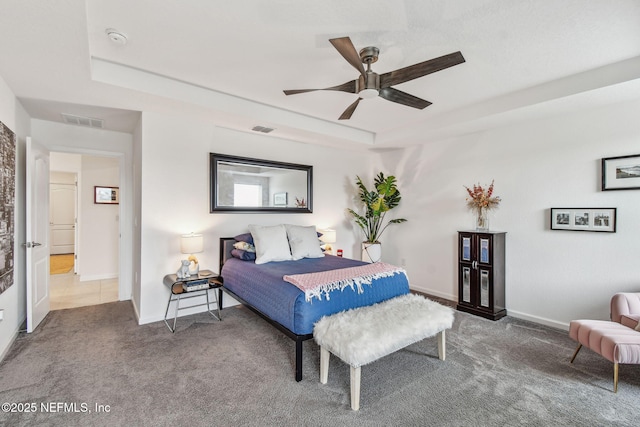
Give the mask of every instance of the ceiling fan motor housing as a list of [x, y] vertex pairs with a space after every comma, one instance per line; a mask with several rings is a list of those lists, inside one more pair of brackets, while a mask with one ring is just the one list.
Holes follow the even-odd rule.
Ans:
[[372, 71], [368, 70], [366, 73], [366, 77], [361, 75], [357, 81], [356, 90], [360, 97], [364, 99], [371, 98], [378, 96], [379, 91], [380, 87], [380, 76], [376, 73]]

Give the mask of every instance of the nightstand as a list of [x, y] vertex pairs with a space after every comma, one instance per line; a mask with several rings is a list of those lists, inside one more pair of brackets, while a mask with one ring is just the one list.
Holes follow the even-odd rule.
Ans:
[[[209, 270], [202, 270], [199, 274], [185, 278], [179, 279], [176, 274], [169, 274], [164, 277], [163, 282], [170, 290], [170, 294], [165, 313], [164, 322], [172, 333], [175, 332], [177, 319], [179, 311], [195, 307], [206, 305], [208, 313], [218, 320], [222, 321], [220, 310], [219, 300], [217, 292], [213, 291], [215, 305], [217, 310], [217, 315], [212, 312], [210, 305], [209, 290], [213, 289], [217, 290], [223, 285], [223, 280], [221, 276]], [[181, 301], [201, 296], [206, 296], [206, 303], [190, 305], [183, 307], [180, 306]], [[167, 318], [170, 305], [175, 300], [176, 304], [173, 321], [173, 326], [170, 325]], [[195, 290], [189, 290], [190, 285]]]

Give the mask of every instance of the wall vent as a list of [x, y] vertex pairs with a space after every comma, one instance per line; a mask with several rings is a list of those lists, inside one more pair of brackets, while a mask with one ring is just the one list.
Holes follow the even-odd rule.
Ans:
[[70, 114], [62, 113], [63, 121], [68, 124], [103, 129], [104, 127], [104, 121], [101, 119], [81, 116]]
[[269, 133], [275, 130], [276, 129], [272, 128], [261, 126], [254, 126], [252, 129], [253, 131], [265, 133]]

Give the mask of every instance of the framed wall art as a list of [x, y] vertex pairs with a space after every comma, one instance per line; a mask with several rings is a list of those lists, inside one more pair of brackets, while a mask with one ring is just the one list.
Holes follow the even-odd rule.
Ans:
[[613, 190], [625, 190], [640, 189], [640, 154], [636, 155], [602, 158], [602, 191]]
[[288, 201], [287, 192], [281, 192], [279, 193], [275, 193], [274, 196], [274, 206], [287, 206]]
[[15, 188], [16, 146], [16, 134], [8, 127], [4, 123], [0, 122], [0, 237], [0, 295], [14, 284], [14, 252]]
[[94, 204], [119, 204], [119, 187], [94, 186]]
[[550, 208], [550, 222], [552, 230], [587, 231], [598, 232], [616, 232], [616, 208]]

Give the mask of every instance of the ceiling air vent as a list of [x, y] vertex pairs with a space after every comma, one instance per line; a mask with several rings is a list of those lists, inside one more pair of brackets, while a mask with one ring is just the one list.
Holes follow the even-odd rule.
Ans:
[[252, 128], [253, 131], [265, 133], [269, 133], [275, 130], [276, 129], [272, 128], [261, 126], [256, 126]]
[[103, 123], [104, 123], [102, 119], [93, 118], [81, 116], [70, 114], [62, 113], [62, 116], [65, 123], [75, 125], [95, 128], [104, 129]]

